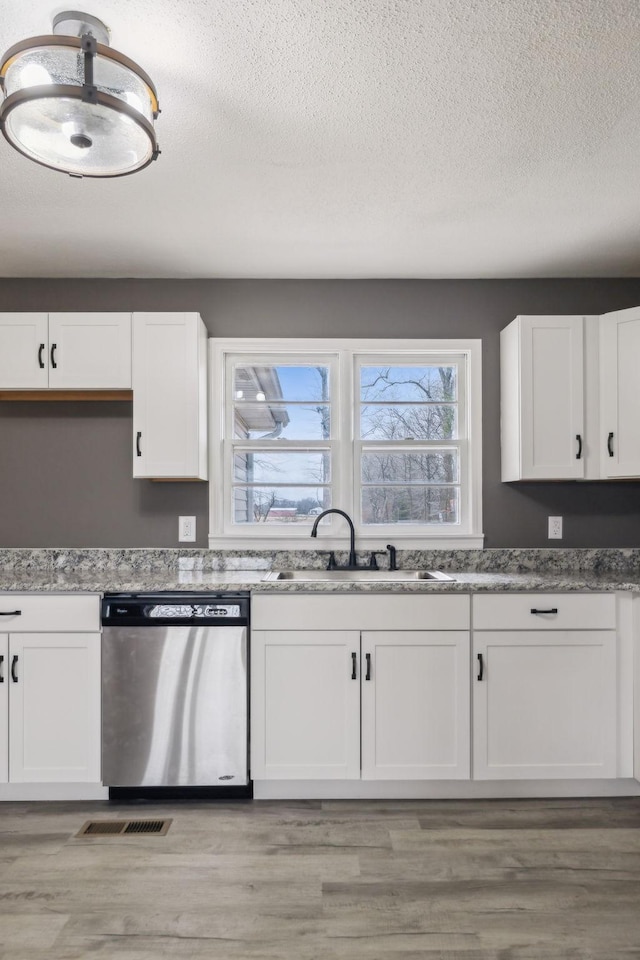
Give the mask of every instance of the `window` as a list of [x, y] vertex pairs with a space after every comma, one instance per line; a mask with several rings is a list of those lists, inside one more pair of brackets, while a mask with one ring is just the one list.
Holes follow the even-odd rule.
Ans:
[[480, 341], [367, 341], [211, 340], [212, 413], [210, 547], [303, 548], [344, 546], [343, 520], [334, 514], [322, 519], [317, 543], [308, 539], [312, 523], [323, 510], [337, 506], [352, 515], [360, 544], [365, 547], [389, 538], [405, 548], [436, 546], [482, 546], [480, 507]]

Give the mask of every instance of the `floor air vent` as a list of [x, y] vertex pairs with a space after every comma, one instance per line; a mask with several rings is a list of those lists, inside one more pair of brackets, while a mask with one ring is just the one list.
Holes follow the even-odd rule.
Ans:
[[160, 820], [107, 820], [87, 821], [75, 836], [80, 837], [98, 837], [132, 835], [149, 835], [164, 836], [168, 831], [173, 819], [162, 819]]

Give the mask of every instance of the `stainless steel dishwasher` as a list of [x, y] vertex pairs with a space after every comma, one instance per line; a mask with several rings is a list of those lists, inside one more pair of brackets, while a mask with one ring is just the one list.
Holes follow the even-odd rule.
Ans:
[[249, 594], [210, 594], [177, 592], [105, 595], [102, 604], [102, 752], [103, 780], [112, 798], [251, 797], [251, 785], [248, 774], [248, 700], [247, 641], [249, 621]]

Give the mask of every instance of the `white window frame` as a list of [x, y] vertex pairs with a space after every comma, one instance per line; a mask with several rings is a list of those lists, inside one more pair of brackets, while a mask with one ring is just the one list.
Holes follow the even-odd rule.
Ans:
[[[311, 443], [287, 441], [289, 447], [331, 446], [332, 453], [332, 506], [347, 511], [356, 525], [356, 547], [363, 551], [383, 549], [390, 540], [399, 549], [482, 549], [484, 540], [482, 529], [482, 428], [481, 339], [457, 340], [436, 339], [398, 340], [211, 338], [209, 342], [210, 388], [210, 520], [209, 547], [213, 549], [291, 549], [320, 550], [343, 549], [348, 542], [348, 528], [343, 518], [333, 515], [319, 527], [317, 539], [311, 539], [307, 525], [294, 528], [289, 524], [234, 524], [231, 513], [232, 443], [225, 436], [225, 417], [231, 418], [231, 384], [226, 373], [228, 356], [265, 365], [271, 356], [275, 361], [305, 364], [316, 361], [325, 364], [332, 358], [331, 373], [332, 439]], [[467, 437], [460, 442], [461, 523], [432, 526], [395, 524], [376, 526], [359, 524], [359, 431], [356, 396], [358, 363], [383, 363], [390, 366], [422, 362], [452, 362], [463, 357], [465, 366], [464, 384], [459, 397], [459, 410], [467, 428]]]

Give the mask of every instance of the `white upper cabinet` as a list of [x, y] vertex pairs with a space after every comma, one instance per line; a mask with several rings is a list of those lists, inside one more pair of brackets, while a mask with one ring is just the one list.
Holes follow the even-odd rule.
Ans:
[[207, 331], [199, 315], [195, 313], [133, 313], [133, 413], [134, 425], [133, 448], [134, 477], [161, 479], [207, 479]]
[[640, 307], [597, 316], [519, 316], [501, 332], [501, 440], [503, 481], [636, 478], [640, 476], [640, 378], [637, 371], [640, 354], [640, 311]]
[[640, 355], [640, 307], [604, 314], [600, 319], [600, 333], [601, 457], [601, 475], [605, 478], [624, 478], [640, 476], [640, 378], [638, 370]]
[[585, 455], [586, 451], [584, 397], [584, 334], [585, 318], [581, 316], [519, 316], [501, 332], [501, 407], [502, 481], [549, 479], [579, 479], [585, 476]]
[[49, 315], [49, 386], [53, 388], [80, 389], [131, 388], [131, 313], [55, 313]]
[[0, 317], [0, 389], [40, 389], [48, 387], [49, 356], [48, 319], [47, 313], [2, 313]]
[[0, 315], [0, 389], [131, 389], [131, 313], [6, 313]]

